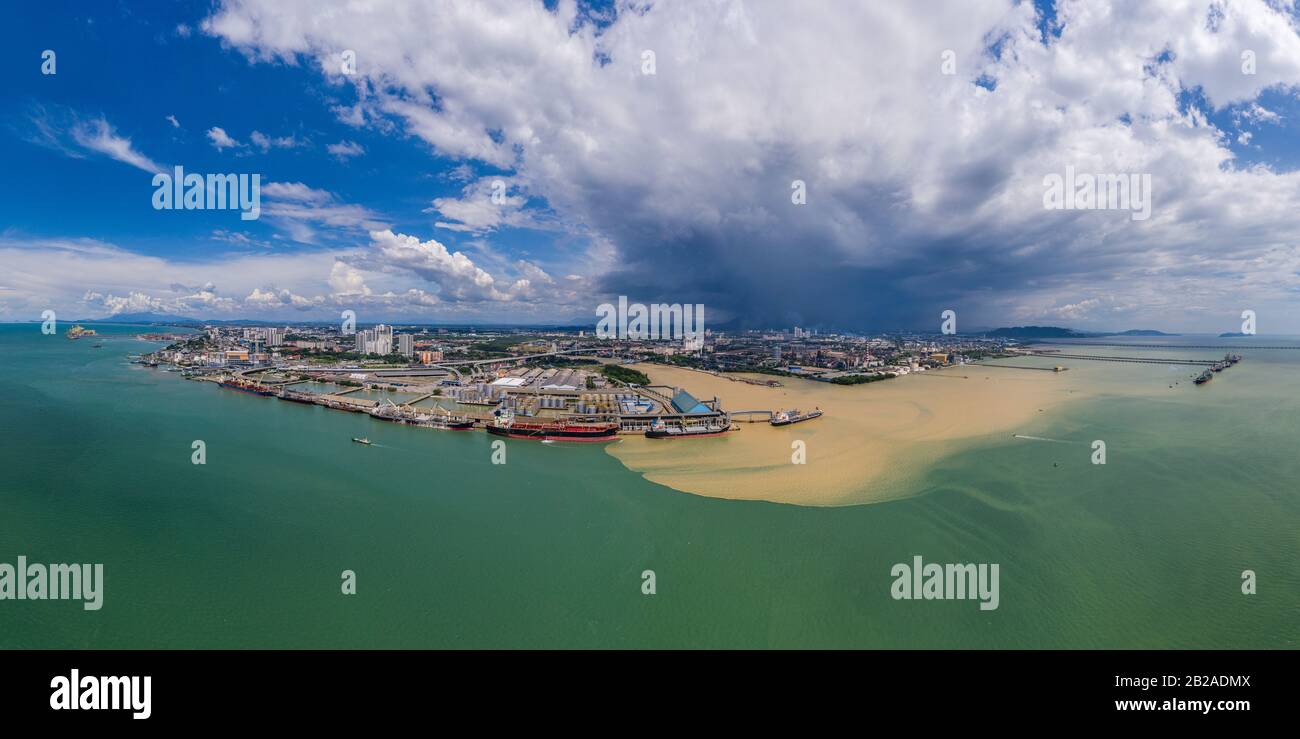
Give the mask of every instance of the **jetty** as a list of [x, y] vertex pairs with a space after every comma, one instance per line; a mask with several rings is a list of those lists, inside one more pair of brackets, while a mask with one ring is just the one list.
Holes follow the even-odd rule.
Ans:
[[1149, 357], [1128, 357], [1105, 355], [1071, 354], [1044, 351], [1042, 352], [1030, 352], [1031, 356], [1054, 358], [1074, 359], [1092, 361], [1178, 365], [1212, 366], [1219, 360], [1186, 359]]

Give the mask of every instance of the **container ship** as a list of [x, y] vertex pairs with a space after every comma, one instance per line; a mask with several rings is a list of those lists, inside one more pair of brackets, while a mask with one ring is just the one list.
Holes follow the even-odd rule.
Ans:
[[812, 412], [802, 413], [797, 409], [785, 411], [780, 411], [771, 417], [770, 424], [773, 426], [783, 426], [801, 422], [817, 418], [824, 414], [819, 408], [815, 408]]
[[412, 409], [399, 407], [390, 400], [386, 400], [383, 404], [377, 405], [366, 412], [372, 417], [406, 425], [444, 430], [471, 430], [474, 426], [474, 420], [465, 418], [458, 418], [445, 411], [441, 414], [427, 413], [421, 413]]
[[718, 436], [728, 433], [735, 428], [729, 423], [704, 425], [700, 426], [669, 426], [658, 419], [650, 429], [645, 432], [645, 437], [649, 439], [665, 439], [696, 438]]
[[224, 388], [231, 389], [255, 395], [267, 397], [277, 395], [276, 391], [270, 387], [238, 378], [233, 378], [219, 381], [218, 385]]
[[498, 411], [496, 417], [485, 426], [489, 434], [514, 438], [550, 441], [585, 442], [602, 442], [616, 440], [620, 425], [614, 423], [573, 422], [561, 420], [549, 421], [537, 420], [521, 421], [516, 419], [512, 413]]

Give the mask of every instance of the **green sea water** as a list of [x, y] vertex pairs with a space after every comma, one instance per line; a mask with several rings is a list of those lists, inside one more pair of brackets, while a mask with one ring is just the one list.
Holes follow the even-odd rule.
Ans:
[[[0, 648], [496, 647], [1297, 648], [1300, 635], [1300, 351], [1256, 351], [1205, 388], [1191, 388], [1187, 368], [1074, 362], [1070, 370], [1096, 379], [1101, 395], [1038, 418], [1018, 433], [1072, 443], [991, 437], [929, 469], [914, 498], [860, 507], [818, 508], [701, 498], [649, 483], [596, 446], [507, 442], [507, 464], [492, 465], [491, 436], [406, 428], [354, 414], [241, 394], [128, 363], [125, 356], [159, 346], [134, 339], [140, 328], [96, 325], [105, 346], [41, 335], [38, 324], [0, 325], [0, 561], [101, 562], [105, 571], [103, 608], [92, 613], [76, 602], [0, 600]], [[896, 601], [890, 597], [891, 567], [918, 554], [927, 562], [999, 563], [1000, 607], [982, 612], [975, 600]], [[1107, 441], [1107, 464], [1090, 464], [1092, 439]], [[342, 571], [356, 572], [357, 594], [341, 594]], [[193, 440], [206, 442], [206, 465], [191, 464]], [[1241, 593], [1242, 571], [1256, 572], [1257, 594]], [[656, 594], [641, 593], [644, 570], [655, 571]]]

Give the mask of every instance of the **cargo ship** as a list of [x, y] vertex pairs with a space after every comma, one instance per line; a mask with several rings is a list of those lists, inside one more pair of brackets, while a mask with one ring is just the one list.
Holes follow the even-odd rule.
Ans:
[[1194, 384], [1199, 385], [1204, 384], [1212, 380], [1214, 376], [1213, 371], [1207, 370], [1194, 379]]
[[617, 438], [619, 427], [618, 423], [581, 422], [558, 420], [535, 420], [519, 421], [510, 411], [496, 411], [495, 418], [486, 424], [486, 429], [489, 434], [514, 438], [550, 441], [583, 442], [599, 442], [612, 441]]
[[223, 388], [231, 389], [250, 394], [266, 397], [274, 396], [277, 394], [275, 390], [267, 386], [239, 378], [233, 378], [225, 380], [219, 381], [218, 385]]
[[701, 426], [667, 425], [661, 420], [657, 420], [650, 429], [645, 432], [645, 437], [649, 439], [668, 439], [695, 438], [719, 436], [734, 430], [734, 426], [729, 423], [720, 424], [714, 423]]
[[366, 412], [373, 417], [405, 425], [444, 430], [471, 430], [474, 426], [474, 420], [466, 418], [459, 418], [440, 408], [442, 414], [430, 413], [422, 413], [410, 408], [404, 408], [395, 404], [390, 400], [386, 399], [383, 403], [374, 407]]
[[281, 388], [277, 396], [284, 400], [308, 404], [316, 404], [318, 397], [316, 394], [302, 391], [297, 391], [286, 388]]
[[797, 409], [785, 411], [780, 411], [773, 415], [770, 421], [771, 426], [783, 426], [801, 422], [817, 418], [824, 414], [819, 408], [815, 408], [812, 412], [802, 413]]

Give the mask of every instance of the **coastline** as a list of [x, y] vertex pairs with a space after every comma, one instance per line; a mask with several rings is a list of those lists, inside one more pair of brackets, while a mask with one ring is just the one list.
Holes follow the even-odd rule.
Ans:
[[[977, 366], [957, 367], [857, 386], [842, 386], [796, 378], [781, 378], [783, 387], [771, 388], [682, 368], [643, 363], [634, 366], [658, 384], [687, 387], [699, 397], [718, 396], [727, 410], [747, 409], [822, 408], [824, 417], [780, 429], [764, 423], [737, 423], [738, 430], [725, 437], [670, 445], [633, 437], [605, 450], [628, 468], [651, 481], [680, 491], [710, 497], [824, 507], [877, 503], [918, 495], [920, 477], [943, 459], [1053, 414], [1067, 401], [1089, 397], [1076, 373], [986, 371]], [[804, 441], [807, 463], [792, 464], [793, 442]]]

